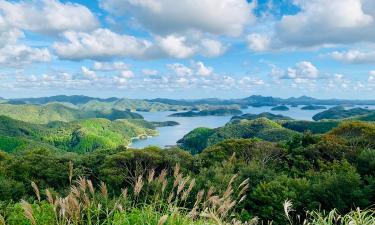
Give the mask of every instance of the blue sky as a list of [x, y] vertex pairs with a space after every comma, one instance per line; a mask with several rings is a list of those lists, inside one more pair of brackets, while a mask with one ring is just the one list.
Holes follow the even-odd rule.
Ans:
[[284, 97], [307, 95], [322, 98], [375, 99], [375, 2], [371, 0], [262, 0], [255, 1], [237, 0], [89, 0], [66, 1], [58, 0], [0, 1], [0, 97], [26, 97], [62, 94], [80, 94], [103, 97], [154, 98], [158, 97], [179, 98], [238, 98], [256, 94]]

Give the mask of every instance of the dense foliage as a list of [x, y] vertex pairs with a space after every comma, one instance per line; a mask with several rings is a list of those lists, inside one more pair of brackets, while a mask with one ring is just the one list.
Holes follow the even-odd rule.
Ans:
[[[0, 224], [44, 224], [244, 224], [287, 224], [309, 224], [313, 225], [332, 224], [374, 224], [374, 212], [371, 208], [375, 202], [375, 123], [355, 120], [364, 117], [371, 121], [371, 114], [352, 115], [345, 120], [298, 121], [275, 114], [247, 115], [235, 117], [223, 127], [213, 129], [198, 128], [185, 135], [178, 143], [179, 147], [164, 149], [153, 147], [142, 149], [132, 149], [127, 147], [133, 137], [156, 134], [155, 125], [176, 125], [170, 121], [163, 123], [152, 123], [139, 118], [115, 119], [131, 112], [108, 106], [113, 101], [91, 100], [78, 107], [98, 101], [97, 109], [84, 110], [68, 104], [26, 105], [4, 104], [2, 111], [21, 118], [17, 120], [0, 115]], [[76, 120], [78, 114], [88, 113], [95, 116]], [[106, 112], [111, 112], [111, 120], [103, 118]], [[37, 118], [40, 122], [28, 123]]]
[[[0, 198], [4, 203], [0, 208], [0, 213], [8, 219], [17, 218], [27, 221], [23, 214], [22, 205], [14, 205], [10, 200], [18, 201], [22, 198], [32, 201], [34, 190], [29, 184], [33, 180], [42, 191], [47, 188], [53, 194], [66, 195], [72, 180], [84, 177], [91, 180], [94, 186], [99, 186], [102, 180], [109, 187], [108, 194], [110, 198], [117, 198], [125, 188], [132, 192], [138, 176], [142, 176], [147, 179], [147, 173], [152, 170], [157, 174], [163, 173], [164, 168], [168, 174], [173, 174], [173, 166], [179, 163], [181, 172], [188, 181], [194, 178], [194, 187], [191, 191], [191, 196], [184, 201], [184, 208], [193, 209], [195, 200], [195, 196], [200, 189], [207, 190], [212, 186], [219, 196], [224, 195], [233, 176], [238, 178], [232, 182], [232, 187], [238, 187], [242, 181], [247, 180], [246, 196], [233, 212], [237, 220], [248, 221], [255, 217], [263, 221], [272, 220], [274, 224], [286, 224], [290, 220], [302, 219], [318, 220], [318, 214], [311, 218], [306, 218], [305, 211], [337, 209], [341, 213], [345, 213], [356, 207], [367, 208], [375, 202], [375, 124], [361, 122], [346, 122], [321, 137], [308, 133], [293, 137], [289, 141], [281, 143], [271, 142], [258, 139], [229, 139], [207, 148], [194, 156], [186, 151], [175, 149], [161, 149], [154, 147], [139, 150], [122, 148], [110, 150], [98, 150], [87, 154], [66, 153], [50, 150], [37, 149], [15, 153], [0, 152]], [[145, 185], [136, 202], [148, 202], [148, 199], [140, 200], [149, 194], [156, 193], [159, 186]], [[42, 220], [38, 212], [43, 212], [43, 218], [54, 213], [48, 214], [48, 203], [37, 203], [32, 207], [38, 218]], [[293, 202], [293, 211], [288, 219], [285, 215], [283, 204], [287, 199]], [[143, 205], [128, 207], [121, 215], [130, 215], [135, 209], [145, 213]], [[151, 208], [151, 215], [159, 215], [153, 220], [158, 221], [161, 216], [168, 212], [157, 208]], [[173, 190], [173, 178], [172, 176], [165, 187], [169, 191]], [[68, 172], [70, 161], [74, 166], [73, 172]], [[202, 223], [206, 219], [198, 218]], [[45, 191], [39, 195], [45, 196]], [[184, 187], [190, 186], [186, 182]], [[165, 196], [167, 202], [169, 196]]]
[[128, 111], [123, 111], [114, 109], [92, 110], [88, 110], [76, 108], [74, 105], [71, 105], [59, 103], [53, 103], [45, 105], [32, 105], [24, 104], [20, 105], [10, 104], [0, 104], [0, 115], [11, 117], [11, 118], [27, 122], [39, 124], [46, 124], [50, 122], [56, 121], [60, 121], [67, 122], [74, 121], [79, 119], [98, 118], [106, 118], [111, 120], [120, 119], [143, 119], [143, 117], [139, 114]]
[[286, 116], [273, 114], [268, 112], [262, 112], [264, 113], [256, 114], [245, 114], [237, 116], [233, 116], [231, 119], [232, 123], [234, 122], [232, 121], [236, 121], [244, 119], [251, 120], [264, 117], [265, 118], [272, 120], [292, 120], [292, 118]]
[[16, 120], [4, 116], [0, 116], [0, 149], [7, 152], [14, 152], [40, 148], [47, 149], [53, 149], [57, 148], [64, 151], [83, 152], [90, 152], [99, 149], [115, 148], [122, 145], [126, 146], [130, 144], [132, 138], [142, 136], [157, 135], [154, 124], [138, 119], [124, 119], [111, 121], [106, 119], [93, 119], [79, 120], [67, 123], [63, 122], [54, 122], [44, 125], [34, 124]]
[[280, 105], [282, 106], [276, 106], [270, 109], [273, 111], [288, 111], [289, 109], [290, 108], [284, 105]]
[[222, 127], [217, 128], [213, 129], [205, 128], [198, 128], [192, 131], [185, 135], [182, 139], [178, 141], [179, 146], [184, 149], [191, 151], [193, 154], [201, 152], [205, 148], [213, 145], [227, 139], [250, 138], [259, 138], [265, 140], [274, 142], [281, 141], [286, 141], [291, 139], [295, 136], [301, 135], [299, 133], [283, 127], [278, 123], [263, 117], [252, 120], [234, 120]]
[[358, 116], [364, 116], [370, 114], [374, 115], [375, 114], [374, 110], [367, 109], [361, 108], [355, 108], [347, 109], [346, 111], [345, 107], [341, 106], [336, 106], [324, 111], [317, 114], [312, 117], [316, 121], [324, 119], [344, 119], [353, 117]]

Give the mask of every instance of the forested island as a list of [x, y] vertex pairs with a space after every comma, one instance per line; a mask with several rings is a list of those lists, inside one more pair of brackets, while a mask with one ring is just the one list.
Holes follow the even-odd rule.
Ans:
[[307, 105], [302, 107], [301, 106], [301, 110], [314, 110], [327, 109], [327, 107], [318, 105]]
[[279, 106], [277, 106], [270, 109], [273, 111], [288, 111], [289, 109], [287, 106], [283, 105]]
[[223, 116], [234, 115], [238, 115], [242, 114], [242, 111], [237, 109], [228, 109], [224, 108], [226, 109], [220, 109], [204, 110], [195, 112], [195, 111], [182, 112], [176, 113], [169, 115], [171, 117], [187, 117], [206, 116]]

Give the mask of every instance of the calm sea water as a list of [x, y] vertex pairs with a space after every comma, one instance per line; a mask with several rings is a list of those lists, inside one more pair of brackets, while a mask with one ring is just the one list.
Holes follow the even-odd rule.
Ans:
[[[202, 127], [215, 128], [225, 125], [229, 121], [232, 116], [216, 116], [194, 117], [167, 117], [171, 114], [176, 112], [167, 111], [165, 112], [137, 112], [142, 115], [143, 115], [146, 120], [151, 121], [175, 121], [181, 124], [177, 126], [157, 128], [159, 132], [159, 136], [153, 137], [143, 140], [134, 140], [130, 147], [137, 148], [143, 148], [151, 145], [154, 146], [164, 147], [173, 145], [186, 134], [192, 130], [198, 127]], [[250, 107], [246, 109], [242, 109], [243, 113], [247, 113], [258, 114], [264, 112], [271, 112], [275, 114], [281, 114], [299, 120], [311, 120], [314, 115], [325, 110], [303, 110], [299, 109], [303, 106], [297, 107], [290, 107], [290, 111], [271, 111], [271, 107]], [[369, 108], [375, 109], [375, 106], [370, 106]], [[326, 108], [332, 107], [331, 105]]]

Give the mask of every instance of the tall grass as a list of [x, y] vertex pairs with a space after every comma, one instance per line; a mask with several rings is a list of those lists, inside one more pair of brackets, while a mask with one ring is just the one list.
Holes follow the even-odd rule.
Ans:
[[[167, 225], [185, 225], [189, 224], [199, 225], [208, 224], [225, 225], [229, 224], [238, 225], [246, 224], [250, 225], [263, 224], [273, 224], [273, 222], [262, 222], [256, 217], [248, 221], [239, 221], [236, 212], [241, 202], [245, 199], [249, 184], [248, 178], [235, 187], [237, 175], [233, 176], [227, 184], [225, 190], [215, 191], [213, 187], [206, 190], [197, 189], [195, 180], [183, 174], [177, 164], [169, 176], [167, 170], [163, 170], [158, 174], [152, 169], [135, 178], [133, 183], [129, 187], [122, 189], [121, 194], [112, 196], [106, 184], [102, 182], [95, 186], [91, 180], [81, 177], [72, 182], [73, 172], [73, 164], [70, 163], [68, 174], [71, 185], [70, 189], [65, 196], [61, 196], [48, 189], [41, 191], [36, 183], [30, 182], [36, 197], [32, 203], [24, 200], [14, 205], [4, 214], [0, 216], [0, 225], [87, 225], [123, 225], [144, 224]], [[375, 211], [358, 209], [342, 216], [335, 210], [328, 212], [308, 212], [303, 218], [298, 215], [294, 215], [293, 205], [291, 201], [284, 201], [284, 213], [290, 225], [295, 225], [299, 224], [308, 225], [375, 225]]]
[[362, 210], [358, 208], [346, 214], [341, 215], [336, 209], [334, 209], [328, 212], [321, 212], [317, 211], [307, 212], [306, 218], [302, 221], [300, 220], [301, 216], [297, 215], [293, 218], [291, 214], [293, 210], [291, 201], [284, 201], [284, 211], [287, 218], [290, 224], [291, 225], [297, 224], [310, 225], [375, 225], [375, 210], [372, 209]]
[[[153, 169], [146, 172], [144, 176], [139, 176], [129, 188], [124, 188], [118, 197], [110, 196], [106, 184], [102, 183], [95, 188], [91, 180], [81, 177], [77, 180], [72, 182], [69, 193], [63, 197], [54, 194], [49, 190], [40, 191], [36, 183], [31, 183], [37, 199], [32, 203], [23, 200], [17, 206], [22, 209], [22, 216], [10, 213], [4, 220], [7, 224], [47, 224], [65, 225], [70, 224], [78, 225], [83, 224], [93, 225], [106, 224], [203, 224], [244, 224], [236, 219], [235, 212], [235, 207], [245, 199], [245, 194], [248, 188], [248, 180], [243, 181], [239, 186], [233, 187], [238, 175], [234, 175], [227, 185], [227, 189], [220, 194], [212, 187], [207, 190], [195, 190], [195, 180], [180, 172], [180, 168], [177, 164], [173, 171], [173, 175], [168, 176], [167, 170], [163, 170], [157, 175]], [[71, 179], [71, 165], [69, 165], [69, 179]]]

